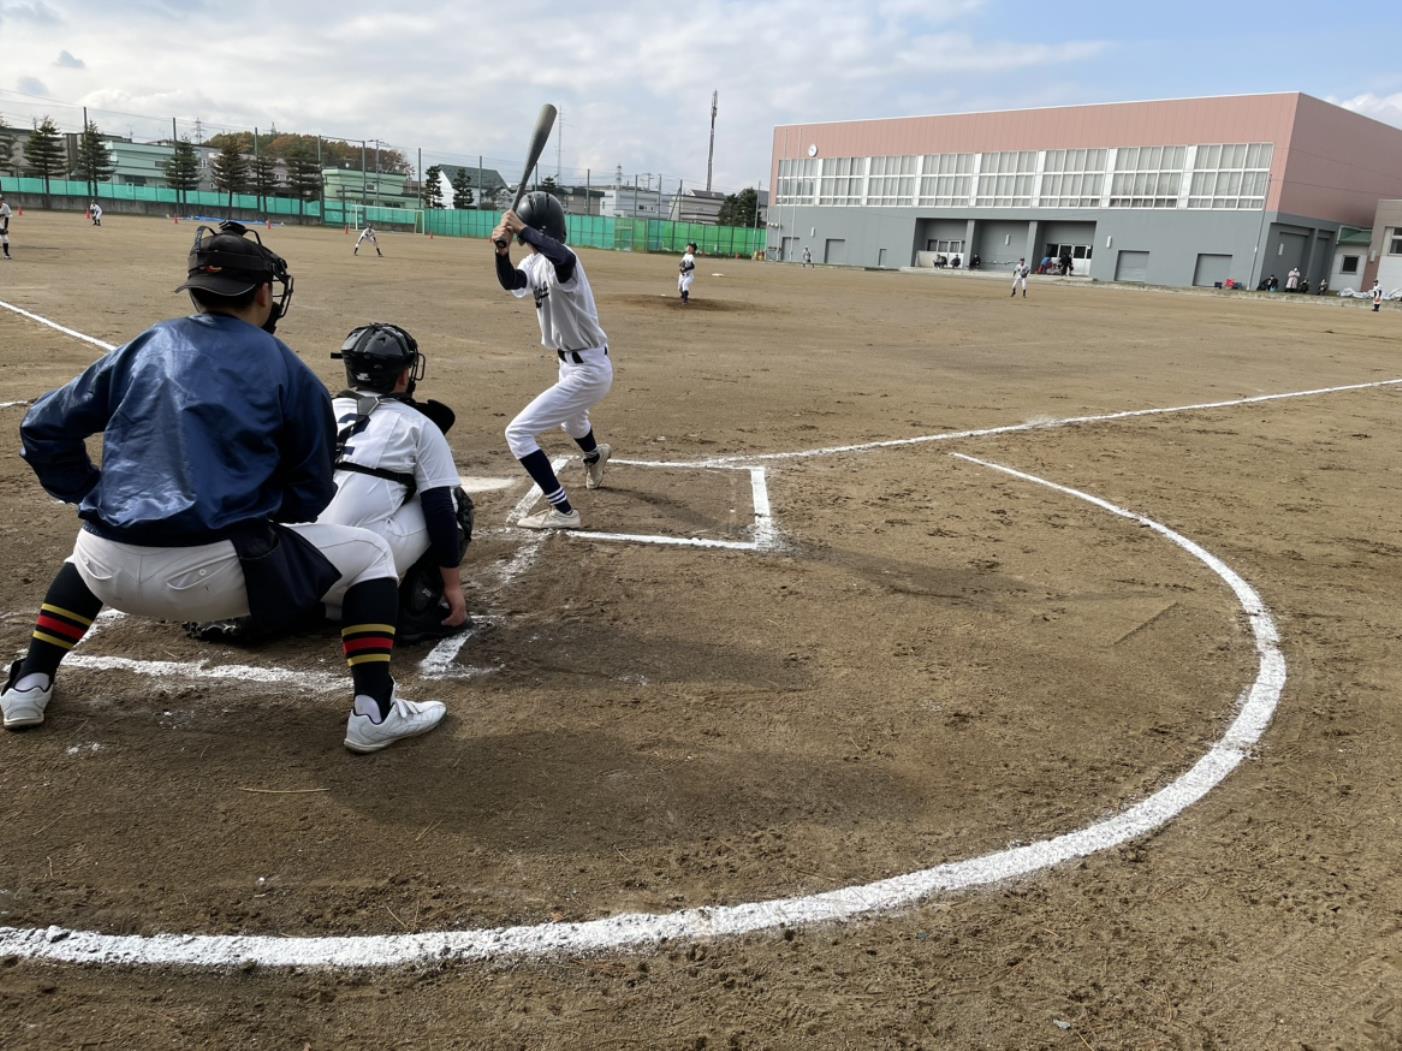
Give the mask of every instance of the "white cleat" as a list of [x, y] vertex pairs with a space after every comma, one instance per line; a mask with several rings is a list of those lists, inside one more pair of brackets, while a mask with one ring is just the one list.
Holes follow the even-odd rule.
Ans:
[[38, 673], [18, 677], [20, 662], [16, 661], [10, 670], [10, 681], [0, 693], [0, 711], [3, 715], [3, 727], [8, 730], [17, 730], [41, 725], [44, 721], [46, 708], [54, 693], [53, 679], [49, 676]]
[[524, 528], [541, 530], [554, 529], [578, 529], [582, 527], [582, 519], [578, 510], [571, 510], [567, 515], [553, 508], [520, 518], [517, 524]]
[[592, 463], [585, 463], [586, 471], [586, 489], [600, 489], [603, 480], [605, 465], [611, 456], [611, 445], [604, 443], [597, 445], [598, 458]]
[[396, 691], [389, 713], [380, 721], [378, 705], [372, 697], [358, 695], [348, 719], [344, 746], [353, 752], [365, 754], [383, 749], [402, 739], [428, 733], [440, 723], [446, 712], [445, 705], [438, 701], [414, 702], [399, 698]]

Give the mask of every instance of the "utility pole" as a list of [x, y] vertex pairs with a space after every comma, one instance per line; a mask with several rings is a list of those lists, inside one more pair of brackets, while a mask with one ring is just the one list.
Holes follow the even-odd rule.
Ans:
[[368, 202], [367, 198], [368, 188], [367, 156], [368, 152], [368, 140], [360, 140], [362, 143], [362, 166], [361, 170], [362, 178], [362, 207], [366, 206]]
[[557, 115], [555, 127], [557, 147], [557, 164], [556, 183], [558, 187], [562, 180], [562, 138], [563, 120], [557, 109]]
[[261, 211], [263, 207], [262, 186], [258, 174], [258, 162], [259, 158], [258, 137], [259, 137], [258, 128], [255, 126], [253, 133], [254, 172], [256, 209]]
[[718, 90], [714, 90], [710, 116], [710, 136], [708, 154], [706, 189], [709, 193], [712, 188], [712, 179], [716, 120], [718, 109]]

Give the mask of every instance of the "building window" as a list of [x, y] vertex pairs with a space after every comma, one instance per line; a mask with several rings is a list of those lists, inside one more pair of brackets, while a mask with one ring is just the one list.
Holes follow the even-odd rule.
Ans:
[[972, 191], [973, 153], [956, 154], [928, 155], [923, 158], [923, 172], [921, 177], [918, 204], [924, 206], [968, 206]]
[[1045, 207], [1099, 207], [1104, 181], [1106, 151], [1102, 149], [1075, 149], [1071, 150], [1048, 150], [1045, 155], [1044, 172], [1038, 204]]
[[818, 161], [814, 159], [780, 160], [776, 204], [811, 204], [817, 189]]
[[1121, 147], [1117, 152], [1110, 190], [1109, 207], [1136, 208], [1176, 208], [1182, 182], [1185, 147], [1181, 146]]
[[1214, 144], [1198, 146], [1189, 189], [1188, 208], [1263, 209], [1274, 147], [1269, 143], [1244, 144]]
[[822, 159], [818, 205], [858, 205], [862, 203], [866, 158], [840, 157]]
[[1007, 151], [982, 154], [975, 204], [979, 206], [1010, 207], [1027, 207], [1031, 205], [1037, 155], [1037, 151]]
[[1402, 255], [1402, 231], [1394, 230], [1389, 233], [1389, 255]]
[[913, 204], [916, 166], [917, 158], [912, 156], [871, 157], [868, 178], [866, 198], [868, 205], [885, 206], [909, 206]]
[[1342, 260], [1340, 271], [1343, 274], [1357, 274], [1360, 257], [1356, 255], [1345, 255]]

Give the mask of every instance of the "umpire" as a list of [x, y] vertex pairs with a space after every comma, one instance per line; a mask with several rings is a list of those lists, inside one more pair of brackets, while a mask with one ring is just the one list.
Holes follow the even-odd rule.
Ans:
[[[289, 307], [294, 283], [285, 262], [237, 223], [225, 222], [216, 231], [200, 226], [190, 255], [185, 285], [197, 314], [157, 324], [34, 404], [21, 425], [23, 453], [49, 495], [78, 506], [84, 528], [45, 596], [24, 658], [13, 665], [0, 697], [5, 729], [38, 726], [55, 692], [55, 673], [64, 655], [81, 640], [104, 604], [133, 615], [176, 621], [203, 621], [251, 615], [266, 626], [282, 628], [326, 602], [342, 606], [343, 646], [355, 690], [343, 744], [354, 752], [371, 752], [436, 727], [446, 711], [439, 701], [419, 704], [397, 697], [389, 669], [396, 629], [397, 577], [388, 543], [367, 529], [313, 523], [332, 498], [335, 427], [330, 397], [323, 385], [273, 332]], [[84, 440], [100, 432], [104, 438], [101, 469], [89, 460]]]

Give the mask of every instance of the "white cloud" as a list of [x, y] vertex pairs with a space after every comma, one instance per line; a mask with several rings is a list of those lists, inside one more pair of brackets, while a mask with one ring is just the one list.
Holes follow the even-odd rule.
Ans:
[[1363, 93], [1347, 99], [1339, 99], [1332, 96], [1325, 97], [1327, 101], [1361, 114], [1395, 126], [1402, 127], [1402, 92], [1381, 96], [1371, 93]]
[[[528, 45], [498, 44], [495, 18], [480, 6], [426, 0], [402, 16], [371, 0], [300, 4], [253, 0], [236, 7], [199, 0], [129, 0], [115, 12], [108, 0], [64, 0], [65, 25], [33, 18], [5, 23], [6, 55], [82, 54], [84, 70], [64, 62], [66, 99], [90, 107], [103, 128], [156, 137], [172, 118], [201, 118], [208, 127], [253, 125], [386, 140], [412, 157], [418, 146], [432, 159], [459, 163], [482, 153], [492, 166], [515, 167], [539, 104], [552, 100], [562, 109], [563, 165], [596, 173], [662, 171], [668, 179], [704, 180], [711, 91], [720, 89], [715, 182], [727, 190], [767, 178], [773, 127], [778, 123], [967, 110], [976, 98], [1035, 104], [1045, 96], [1047, 70], [1093, 59], [1108, 48], [1096, 40], [1019, 41], [1013, 20], [988, 39], [978, 27], [994, 8], [984, 0], [874, 0], [865, 6], [830, 0], [691, 0], [681, 8], [659, 8], [653, 2], [587, 0], [567, 8], [541, 0], [518, 0], [503, 33]], [[188, 48], [172, 36], [196, 27], [204, 39], [239, 39], [238, 47]], [[53, 12], [39, 0], [0, 7], [8, 20], [17, 8]], [[554, 172], [554, 142], [542, 170]], [[259, 25], [277, 25], [276, 33], [250, 32]]]
[[60, 68], [77, 69], [82, 69], [86, 68], [86, 63], [67, 50], [61, 50], [53, 65]]
[[42, 25], [59, 25], [62, 20], [58, 13], [40, 0], [35, 2], [0, 4], [0, 22], [11, 20], [18, 22], [26, 22]]
[[48, 88], [43, 82], [32, 76], [20, 76], [16, 82], [18, 90], [25, 95], [48, 96]]

